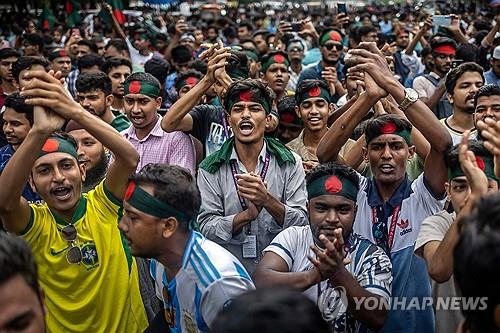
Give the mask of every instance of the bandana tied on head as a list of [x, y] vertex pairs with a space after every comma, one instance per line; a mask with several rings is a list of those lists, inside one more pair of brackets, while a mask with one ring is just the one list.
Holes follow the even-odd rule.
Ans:
[[52, 61], [58, 58], [65, 57], [69, 57], [68, 52], [67, 54], [66, 50], [62, 49], [63, 50], [58, 50], [51, 52], [48, 56], [48, 60], [51, 61]]
[[70, 141], [59, 135], [55, 134], [48, 138], [44, 144], [40, 153], [38, 157], [41, 157], [53, 153], [59, 152], [66, 153], [72, 156], [78, 161], [78, 156], [77, 149]]
[[448, 55], [456, 55], [456, 49], [454, 46], [450, 45], [444, 45], [436, 47], [432, 50], [435, 53], [443, 54]]
[[299, 105], [306, 100], [310, 98], [315, 98], [317, 97], [322, 98], [328, 103], [330, 103], [331, 97], [330, 91], [319, 86], [315, 87], [312, 87], [310, 90], [304, 91], [300, 94], [295, 95], [295, 99], [298, 106]]
[[125, 83], [124, 87], [125, 95], [132, 94], [142, 94], [148, 96], [152, 98], [156, 98], [159, 97], [160, 93], [160, 89], [156, 86], [144, 81], [143, 81], [136, 80]]
[[177, 82], [175, 85], [176, 90], [178, 91], [184, 87], [185, 86], [189, 85], [192, 87], [196, 85], [200, 80], [199, 78], [192, 76], [191, 76]]
[[332, 29], [331, 29], [322, 33], [322, 34], [319, 42], [321, 47], [322, 46], [328, 41], [331, 40], [341, 43], [342, 41], [342, 37], [339, 32], [336, 31]]
[[344, 197], [353, 201], [357, 200], [358, 189], [356, 185], [349, 179], [341, 175], [327, 175], [318, 178], [314, 180], [308, 185], [307, 184], [308, 198], [309, 200], [316, 197], [324, 195], [339, 195]]
[[283, 64], [288, 68], [290, 65], [289, 60], [283, 54], [279, 53], [276, 54], [268, 58], [266, 62], [262, 64], [262, 72], [265, 73], [272, 64]]
[[226, 96], [226, 100], [225, 104], [227, 113], [230, 113], [233, 105], [239, 102], [254, 102], [260, 104], [265, 109], [266, 114], [270, 114], [272, 110], [271, 105], [267, 101], [261, 94], [260, 90], [256, 89], [250, 89], [239, 92], [239, 94], [233, 94], [230, 96]]
[[175, 217], [178, 221], [189, 222], [189, 230], [197, 230], [196, 216], [191, 219], [182, 212], [162, 201], [156, 198], [138, 186], [134, 181], [130, 181], [125, 193], [124, 200], [134, 208], [144, 213], [160, 218]]
[[[495, 175], [494, 168], [494, 164], [493, 157], [489, 156], [476, 156], [476, 162], [479, 168], [486, 174], [487, 178], [492, 180], [499, 181], [498, 177]], [[462, 169], [459, 163], [453, 168], [448, 167], [448, 180], [450, 181], [458, 177], [466, 176]]]
[[386, 134], [394, 134], [399, 136], [403, 138], [409, 147], [410, 145], [411, 147], [411, 132], [407, 129], [398, 129], [395, 123], [393, 122], [387, 122], [381, 126], [380, 127], [376, 133], [369, 133], [372, 135], [366, 135], [366, 143], [367, 145], [374, 139], [379, 136]]
[[297, 116], [296, 113], [288, 112], [279, 112], [279, 119], [280, 123], [292, 124], [302, 126], [304, 126], [302, 119]]

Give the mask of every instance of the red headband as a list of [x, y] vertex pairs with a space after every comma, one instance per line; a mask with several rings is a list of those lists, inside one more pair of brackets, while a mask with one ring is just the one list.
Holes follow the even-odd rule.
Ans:
[[433, 52], [443, 54], [450, 55], [454, 55], [456, 54], [456, 50], [453, 46], [447, 45], [442, 45], [444, 46], [439, 46], [433, 49]]

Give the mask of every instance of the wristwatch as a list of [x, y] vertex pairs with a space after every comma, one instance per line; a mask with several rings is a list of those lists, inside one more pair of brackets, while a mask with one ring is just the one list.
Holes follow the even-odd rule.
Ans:
[[398, 106], [401, 111], [406, 111], [411, 105], [417, 101], [419, 97], [418, 92], [411, 88], [405, 88], [405, 96], [402, 102]]

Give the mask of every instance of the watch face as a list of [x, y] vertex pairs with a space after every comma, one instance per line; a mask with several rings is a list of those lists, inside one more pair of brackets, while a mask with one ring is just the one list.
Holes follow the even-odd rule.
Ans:
[[406, 90], [408, 97], [408, 99], [413, 102], [417, 101], [419, 97], [418, 93], [413, 89], [408, 89]]

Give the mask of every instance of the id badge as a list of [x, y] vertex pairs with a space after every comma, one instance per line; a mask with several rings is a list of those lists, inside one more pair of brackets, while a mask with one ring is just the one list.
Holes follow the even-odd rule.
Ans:
[[246, 238], [246, 242], [242, 244], [243, 258], [248, 259], [253, 258], [257, 258], [257, 244], [256, 235], [247, 235]]

